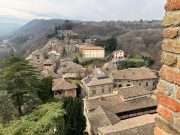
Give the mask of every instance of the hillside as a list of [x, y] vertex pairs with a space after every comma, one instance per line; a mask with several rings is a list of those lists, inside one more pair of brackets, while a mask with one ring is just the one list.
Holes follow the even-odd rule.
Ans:
[[134, 57], [139, 57], [144, 56], [151, 57], [154, 61], [155, 59], [155, 66], [158, 67], [160, 66], [160, 59], [162, 35], [161, 36], [162, 30], [160, 29], [150, 29], [146, 30], [137, 30], [131, 31], [127, 33], [117, 37], [118, 47], [117, 49], [121, 49], [125, 51], [128, 55]]
[[47, 37], [48, 33], [52, 33], [54, 30], [55, 26], [62, 24], [65, 20], [58, 19], [54, 20], [40, 20], [36, 19], [31, 21], [16, 31], [12, 33], [9, 37], [9, 40], [14, 43], [16, 48], [20, 54], [24, 54], [23, 55], [29, 52], [31, 52], [37, 49], [42, 47], [47, 41], [46, 35]]
[[21, 26], [17, 24], [11, 23], [0, 23], [0, 27], [1, 25], [0, 30], [0, 38], [4, 37], [5, 35], [9, 34], [14, 31], [20, 28]]
[[[160, 42], [162, 38], [161, 33], [162, 28], [161, 25], [161, 21], [155, 21], [157, 20], [149, 21], [145, 21], [141, 20], [139, 21], [129, 21], [125, 22], [121, 21], [111, 21], [93, 22], [71, 21], [73, 25], [73, 31], [79, 34], [79, 37], [94, 38], [102, 38], [106, 39], [113, 36], [117, 37], [118, 45], [118, 49], [123, 49], [128, 54], [134, 56], [140, 57], [143, 55], [152, 57], [156, 62], [156, 66], [160, 65], [159, 61], [160, 53]], [[48, 40], [46, 35], [53, 33], [56, 26], [62, 25], [65, 21], [60, 19], [44, 20], [40, 20], [36, 19], [31, 21], [13, 33], [7, 38], [14, 43], [20, 55], [26, 56], [33, 51], [42, 47]]]

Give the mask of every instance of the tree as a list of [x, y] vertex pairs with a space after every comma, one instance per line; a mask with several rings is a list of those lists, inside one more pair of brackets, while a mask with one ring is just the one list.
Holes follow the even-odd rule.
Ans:
[[11, 99], [11, 95], [10, 95], [5, 91], [0, 91], [0, 109], [1, 107], [0, 112], [0, 123], [1, 123], [5, 124], [14, 119], [17, 115], [17, 111], [14, 105], [13, 106], [13, 101]]
[[129, 60], [125, 60], [123, 61], [119, 61], [118, 64], [118, 69], [122, 69], [133, 68], [138, 68], [144, 66], [145, 66], [145, 62], [143, 61], [135, 61]]
[[96, 45], [100, 46], [105, 47], [105, 51], [109, 53], [110, 53], [116, 50], [117, 46], [117, 41], [115, 37], [112, 37], [106, 40], [103, 40], [99, 39], [95, 41], [95, 45]]
[[39, 85], [38, 96], [44, 103], [52, 99], [53, 98], [52, 85], [52, 77], [46, 77], [44, 78], [39, 81]]
[[142, 56], [142, 59], [144, 59], [146, 66], [150, 66], [154, 64], [154, 60], [150, 57], [146, 57]]
[[54, 34], [57, 35], [58, 33], [58, 26], [55, 26]]
[[83, 114], [83, 103], [82, 99], [73, 97], [65, 97], [62, 99], [63, 105], [63, 107], [65, 111], [64, 120], [64, 135], [81, 135], [85, 134], [84, 131], [86, 127], [86, 123], [85, 118]]
[[38, 80], [37, 77], [38, 75], [33, 66], [29, 64], [29, 62], [24, 59], [14, 56], [10, 56], [12, 57], [7, 58], [3, 64], [2, 70], [0, 73], [2, 84], [3, 89], [7, 91], [8, 93], [12, 95], [12, 97], [15, 101], [15, 105], [16, 105], [18, 110], [19, 116], [21, 116], [23, 115], [22, 110], [22, 108], [21, 108], [24, 103], [24, 97], [25, 95], [35, 93], [36, 95], [37, 85]]
[[80, 63], [78, 57], [76, 55], [76, 58], [74, 58], [73, 62], [79, 64]]
[[63, 125], [64, 121], [63, 119], [64, 111], [62, 108], [62, 104], [53, 102], [46, 104], [40, 106], [35, 110], [33, 112], [26, 116], [21, 117], [21, 119], [15, 121], [11, 121], [9, 124], [5, 125], [0, 124], [0, 134], [5, 135], [63, 135]]

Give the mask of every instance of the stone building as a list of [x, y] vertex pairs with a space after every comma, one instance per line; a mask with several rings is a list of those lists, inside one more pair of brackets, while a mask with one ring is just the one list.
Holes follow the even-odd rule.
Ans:
[[66, 37], [75, 36], [76, 35], [77, 37], [78, 34], [73, 32], [72, 30], [58, 30], [57, 38], [58, 36], [58, 38], [62, 38], [63, 36]]
[[91, 75], [87, 76], [88, 77], [82, 79], [82, 84], [85, 91], [85, 93], [88, 98], [97, 96], [101, 96], [103, 95], [112, 93], [113, 84], [113, 80], [112, 82], [111, 78], [107, 77], [97, 77], [93, 75]]
[[56, 51], [56, 53], [60, 53], [58, 54], [63, 55], [64, 51], [64, 47], [63, 43], [58, 40], [53, 40], [51, 43], [51, 45], [52, 51]]
[[113, 89], [113, 92], [118, 94], [121, 95], [121, 98], [124, 102], [137, 99], [140, 98], [146, 97], [150, 97], [151, 95], [151, 94], [148, 90], [141, 86], [135, 85], [136, 86], [132, 86], [121, 88], [117, 88]]
[[[129, 121], [126, 119], [130, 119], [136, 117], [142, 116], [147, 114], [151, 114], [153, 115], [156, 111], [157, 105], [156, 101], [152, 99], [144, 89], [140, 89], [139, 93], [137, 88], [136, 92], [131, 92], [129, 96], [124, 91], [118, 90], [120, 91], [115, 93], [98, 97], [88, 98], [90, 99], [84, 99], [84, 113], [86, 117], [87, 131], [90, 135], [95, 135], [99, 134], [102, 135], [106, 134], [113, 135], [119, 135], [117, 134], [116, 132], [115, 134], [113, 129], [118, 125], [122, 123], [120, 122], [125, 123], [122, 121]], [[128, 132], [132, 133], [131, 128], [131, 127], [136, 128], [135, 129], [142, 127], [140, 125], [142, 124], [143, 126], [144, 124], [143, 129], [145, 129], [149, 128], [148, 134], [146, 135], [151, 135], [153, 131], [153, 125], [147, 127], [146, 123], [150, 123], [144, 119], [143, 124], [142, 122], [139, 126], [138, 124], [135, 123], [130, 127], [126, 127], [126, 129], [131, 131], [125, 132], [128, 133]], [[111, 126], [108, 131], [104, 132], [101, 128], [104, 128], [108, 126]], [[119, 132], [117, 133], [119, 133], [124, 131], [122, 126], [122, 130], [120, 127], [115, 129]], [[134, 135], [139, 135], [138, 133], [134, 132], [135, 133], [137, 134]], [[132, 90], [130, 87], [129, 91]]]
[[86, 73], [86, 69], [82, 66], [71, 61], [61, 61], [59, 68], [57, 71], [58, 74], [64, 78], [81, 78], [85, 77]]
[[110, 125], [98, 128], [98, 135], [153, 135], [153, 130], [155, 123], [154, 125], [155, 119], [155, 114], [153, 115], [147, 114], [145, 115], [136, 117], [120, 121], [117, 123], [113, 125]]
[[114, 51], [112, 54], [112, 60], [113, 64], [115, 64], [116, 66], [117, 62], [124, 60], [125, 60], [125, 54], [123, 50], [116, 50], [118, 51]]
[[111, 77], [114, 83], [114, 87], [126, 87], [136, 85], [142, 86], [149, 90], [153, 90], [156, 89], [156, 85], [157, 85], [158, 78], [155, 72], [148, 68], [144, 68], [145, 67], [141, 68], [132, 68], [121, 70], [117, 70], [113, 71], [110, 73], [110, 77]]
[[64, 96], [69, 96], [76, 97], [76, 92], [77, 86], [71, 83], [66, 81], [66, 80], [62, 78], [57, 78], [59, 79], [54, 79], [53, 82], [52, 86], [52, 90], [54, 94], [54, 96], [56, 99], [60, 99]]
[[41, 72], [43, 69], [43, 63], [44, 63], [46, 59], [45, 58], [45, 54], [39, 50], [37, 50], [33, 52], [25, 59], [27, 60], [33, 65], [37, 68], [37, 70]]
[[105, 56], [105, 49], [103, 47], [97, 46], [95, 46], [91, 44], [89, 45], [84, 45], [80, 47], [80, 51], [82, 54], [83, 58], [104, 58]]
[[162, 43], [162, 51], [163, 49], [161, 60], [163, 64], [163, 65], [160, 70], [160, 77], [161, 77], [157, 87], [158, 90], [157, 95], [158, 103], [158, 107], [157, 111], [159, 115], [156, 118], [156, 126], [154, 130], [154, 135], [179, 135], [180, 133], [180, 40], [179, 36], [180, 24], [180, 1], [178, 0], [167, 0], [167, 2], [165, 6], [166, 13], [164, 17], [163, 23], [162, 23], [165, 28], [163, 33], [164, 39]]
[[43, 64], [43, 69], [42, 74], [45, 75], [51, 75], [55, 73], [54, 71], [55, 69], [56, 64], [50, 59], [46, 60]]
[[76, 45], [65, 45], [65, 50], [67, 54], [71, 53], [76, 51]]
[[87, 76], [88, 77], [83, 78], [81, 82], [82, 82], [82, 87], [83, 87], [85, 91], [85, 95], [89, 98], [91, 97], [100, 96], [108, 94], [112, 94], [113, 82], [108, 76], [102, 69], [98, 68], [95, 67], [93, 70], [92, 74]]

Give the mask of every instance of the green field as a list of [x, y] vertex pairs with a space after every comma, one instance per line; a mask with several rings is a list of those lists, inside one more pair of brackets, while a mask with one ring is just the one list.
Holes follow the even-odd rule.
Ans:
[[81, 59], [81, 56], [80, 52], [74, 52], [69, 54], [66, 56], [72, 59], [76, 59], [74, 58], [78, 57], [78, 59]]
[[137, 62], [144, 62], [144, 59], [140, 58], [129, 58], [126, 60], [130, 61]]
[[81, 84], [81, 80], [77, 79], [73, 79], [70, 81], [74, 84], [79, 85]]

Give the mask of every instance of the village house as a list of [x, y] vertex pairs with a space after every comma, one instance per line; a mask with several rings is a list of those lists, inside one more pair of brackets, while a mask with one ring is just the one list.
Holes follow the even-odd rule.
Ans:
[[113, 54], [112, 58], [115, 59], [122, 59], [126, 56], [125, 55], [123, 50], [117, 50], [113, 52]]
[[33, 65], [34, 65], [41, 74], [45, 76], [50, 76], [48, 75], [54, 76], [55, 74], [55, 70], [58, 65], [57, 61], [58, 62], [62, 56], [64, 52], [64, 48], [63, 43], [56, 39], [51, 39], [46, 45], [39, 50], [37, 50], [32, 53], [25, 59], [27, 60]]
[[107, 126], [102, 127], [98, 128], [98, 132], [97, 135], [153, 135], [153, 130], [155, 126], [155, 120], [156, 114], [147, 114], [145, 115], [136, 117], [120, 121], [117, 123], [113, 125], [114, 124], [110, 124]]
[[66, 54], [68, 54], [76, 51], [77, 49], [76, 44], [66, 44], [65, 47]]
[[113, 92], [118, 94], [121, 95], [121, 98], [124, 102], [137, 99], [140, 98], [146, 97], [150, 97], [151, 95], [151, 94], [148, 90], [141, 86], [135, 85], [133, 86], [132, 86], [121, 88], [117, 88], [113, 89]]
[[71, 39], [68, 39], [64, 41], [64, 45], [66, 53], [67, 54], [77, 51], [77, 46], [78, 42]]
[[41, 51], [41, 50], [37, 50], [33, 52], [25, 59], [27, 60], [38, 69], [36, 70], [40, 72], [43, 70], [43, 63], [46, 61], [44, 52]]
[[32, 63], [39, 64], [43, 63], [45, 58], [44, 54], [42, 53], [38, 50], [35, 51], [30, 54], [32, 55], [30, 55], [25, 59]]
[[155, 72], [152, 70], [151, 69], [142, 67], [143, 68], [132, 68], [121, 70], [117, 70], [113, 71], [110, 73], [110, 77], [111, 77], [114, 83], [114, 87], [126, 87], [136, 85], [142, 86], [146, 88], [146, 89], [151, 91], [155, 89], [158, 81], [158, 78]]
[[58, 40], [53, 40], [51, 43], [51, 45], [52, 51], [56, 51], [55, 52], [60, 54], [62, 56], [64, 52], [64, 47], [63, 43]]
[[56, 72], [54, 72], [56, 64], [55, 65], [55, 61], [54, 63], [52, 59], [50, 59], [46, 60], [43, 64], [43, 69], [42, 74], [48, 76], [48, 75], [52, 75]]
[[57, 69], [57, 74], [61, 75], [63, 78], [81, 78], [85, 77], [86, 73], [86, 69], [82, 66], [71, 61], [64, 61], [63, 63], [63, 60], [60, 64], [58, 71]]
[[60, 99], [65, 96], [69, 96], [76, 97], [76, 92], [77, 86], [74, 84], [70, 82], [68, 82], [63, 78], [59, 78], [57, 79], [53, 79], [52, 90], [54, 94], [54, 98], [59, 99]]
[[116, 63], [123, 60], [125, 60], [125, 54], [123, 50], [117, 50], [118, 51], [114, 51], [112, 54], [112, 61], [114, 64], [118, 64]]
[[88, 76], [82, 79], [82, 85], [85, 91], [85, 93], [88, 98], [92, 97], [99, 96], [112, 93], [113, 83], [112, 79], [107, 76], [101, 69], [97, 68], [95, 68], [92, 75], [88, 75]]
[[107, 74], [108, 75], [110, 75], [111, 71], [113, 71], [117, 70], [117, 65], [115, 63], [114, 65], [112, 61], [109, 62], [105, 63], [101, 69], [101, 70]]
[[58, 31], [57, 37], [60, 38], [64, 37], [65, 38], [72, 36], [77, 36], [78, 34], [73, 32], [73, 30], [58, 30], [57, 33]]
[[[156, 113], [157, 104], [155, 100], [151, 98], [150, 94], [149, 94], [148, 90], [147, 90], [140, 86], [133, 86], [131, 87], [124, 88], [118, 89], [114, 89], [112, 94], [105, 95], [97, 97], [89, 98], [90, 99], [86, 98], [84, 100], [84, 113], [86, 117], [87, 121], [87, 130], [89, 134], [90, 135], [97, 135], [98, 133], [101, 135], [107, 134], [107, 133], [111, 135], [114, 131], [109, 129], [109, 131], [104, 132], [100, 129], [108, 126], [112, 126], [112, 129], [121, 123], [121, 121], [132, 118], [142, 116], [148, 114], [152, 114]], [[119, 129], [115, 129], [119, 132], [123, 131], [120, 127]], [[152, 133], [154, 131], [148, 131]], [[139, 126], [135, 124], [138, 128]], [[126, 128], [129, 129], [131, 128]]]
[[91, 44], [89, 45], [84, 45], [80, 47], [80, 51], [82, 54], [83, 58], [88, 58], [86, 59], [91, 58], [104, 58], [105, 56], [105, 48], [98, 46], [96, 46]]

